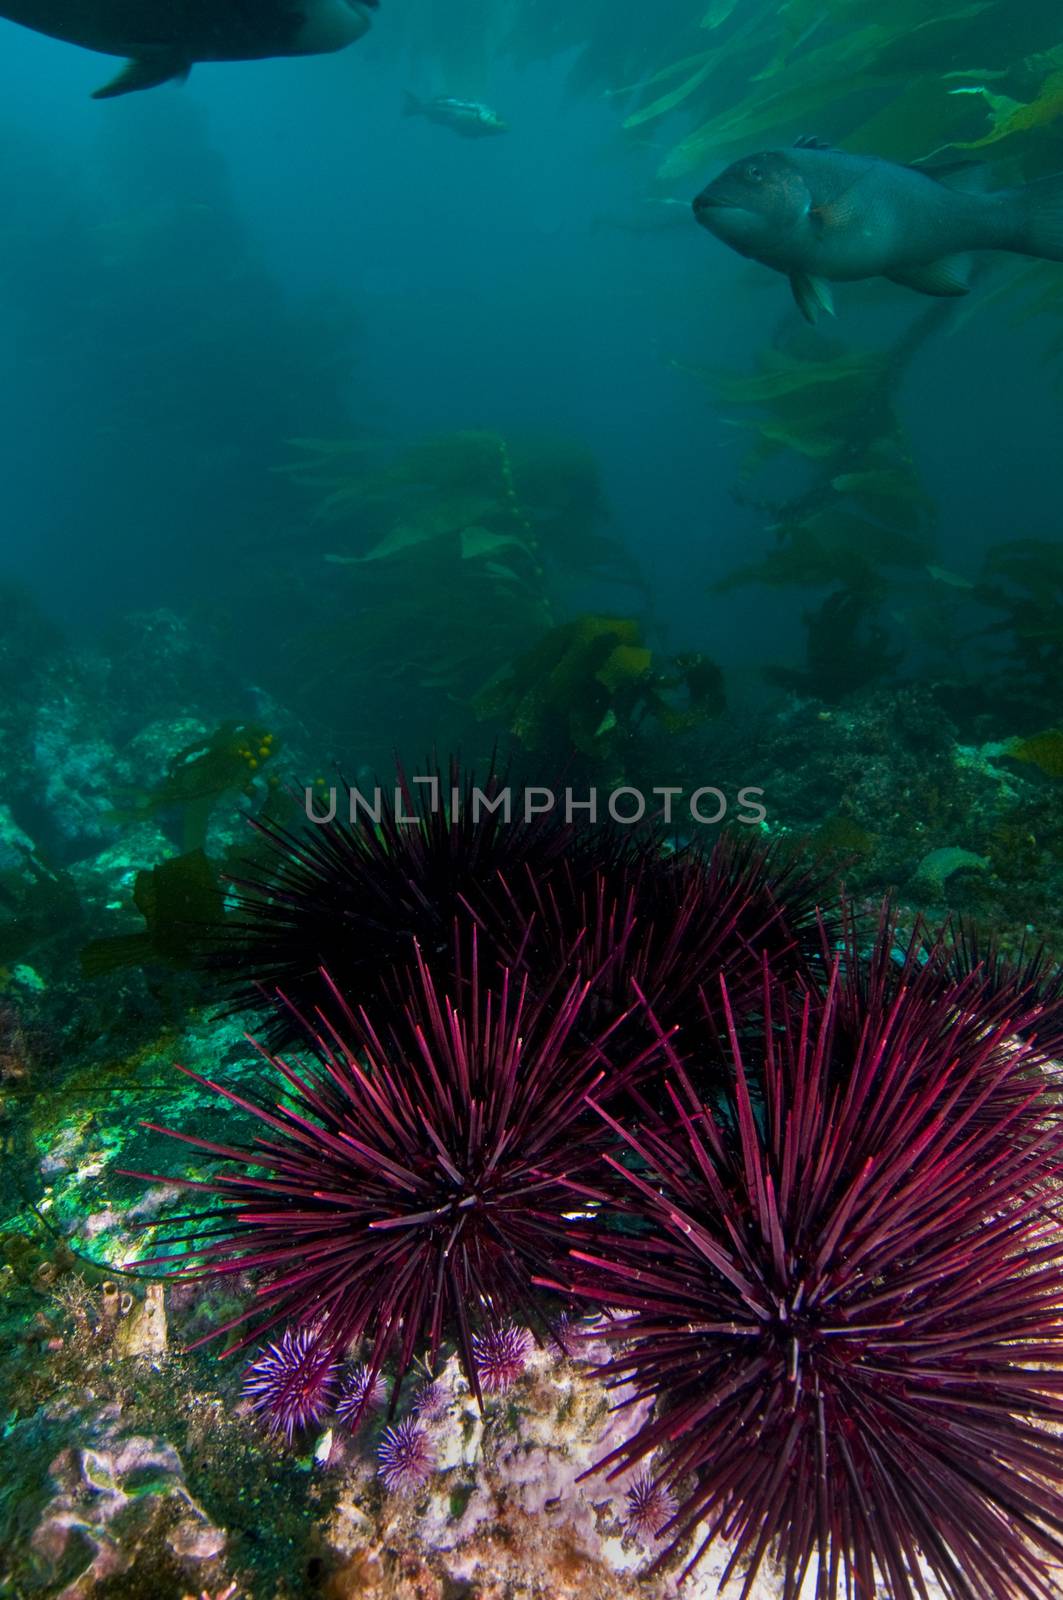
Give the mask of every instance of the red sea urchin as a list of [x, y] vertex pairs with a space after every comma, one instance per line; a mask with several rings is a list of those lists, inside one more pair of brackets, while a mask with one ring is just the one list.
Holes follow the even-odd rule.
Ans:
[[504, 977], [498, 990], [481, 991], [474, 935], [466, 989], [457, 1005], [442, 998], [423, 961], [407, 973], [408, 1003], [382, 1038], [334, 992], [336, 1020], [323, 1019], [304, 1062], [265, 1056], [287, 1098], [247, 1098], [191, 1072], [201, 1085], [254, 1119], [262, 1131], [254, 1142], [225, 1144], [149, 1124], [220, 1160], [220, 1170], [207, 1182], [182, 1181], [187, 1189], [218, 1197], [212, 1210], [171, 1223], [166, 1251], [153, 1260], [191, 1278], [250, 1272], [259, 1280], [254, 1304], [228, 1327], [255, 1320], [255, 1334], [281, 1323], [315, 1321], [333, 1349], [366, 1339], [372, 1367], [393, 1360], [400, 1382], [426, 1347], [432, 1362], [443, 1338], [454, 1339], [473, 1393], [480, 1394], [473, 1337], [478, 1323], [493, 1326], [515, 1311], [543, 1325], [542, 1297], [532, 1289], [533, 1276], [558, 1272], [570, 1246], [585, 1236], [587, 1209], [608, 1196], [612, 1175], [599, 1159], [614, 1137], [584, 1099], [591, 1089], [608, 1101], [644, 1067], [640, 1058], [621, 1066], [605, 1059], [606, 1038], [589, 1045], [575, 1035], [586, 986], [537, 1000]]
[[[692, 845], [672, 852], [660, 830], [565, 820], [563, 805], [527, 820], [521, 813], [521, 790], [513, 790], [511, 817], [499, 801], [507, 789], [505, 777], [489, 771], [481, 788], [453, 762], [447, 775], [438, 770], [381, 797], [377, 824], [358, 803], [350, 821], [350, 791], [339, 787], [335, 820], [288, 829], [256, 820], [269, 860], [235, 881], [239, 911], [205, 959], [230, 996], [230, 1008], [259, 1011], [265, 1036], [274, 1047], [298, 1040], [298, 1017], [332, 1001], [321, 972], [329, 972], [353, 1008], [397, 1007], [395, 972], [410, 960], [415, 945], [440, 988], [449, 993], [461, 979], [455, 920], [475, 919], [491, 961], [527, 977], [532, 994], [544, 994], [565, 975], [595, 981], [579, 1025], [590, 1037], [628, 1009], [635, 981], [670, 1026], [700, 1012], [699, 990], [726, 971], [733, 998], [756, 983], [765, 953], [778, 973], [803, 976], [820, 957], [825, 880], [751, 834], [723, 834], [710, 849]], [[288, 1009], [272, 1005], [278, 989], [288, 998]]]
[[624, 1313], [598, 1331], [618, 1347], [603, 1371], [611, 1387], [628, 1386], [626, 1404], [653, 1397], [652, 1416], [596, 1467], [622, 1473], [654, 1456], [654, 1478], [675, 1492], [680, 1505], [659, 1562], [693, 1538], [692, 1568], [716, 1536], [730, 1543], [727, 1577], [742, 1569], [746, 1596], [770, 1551], [781, 1566], [781, 1600], [794, 1600], [811, 1572], [818, 1600], [844, 1593], [870, 1599], [882, 1585], [897, 1600], [925, 1600], [927, 1570], [952, 1600], [1046, 1600], [1056, 1593], [1047, 1565], [1063, 1557], [1063, 1237], [1055, 1197], [1063, 1172], [1063, 1134], [1051, 1086], [1026, 1072], [1030, 1049], [999, 1025], [919, 1037], [907, 1027], [903, 991], [868, 1009], [859, 1038], [839, 1026], [838, 972], [825, 998], [790, 999], [765, 985], [764, 1030], [757, 1053], [730, 1028], [730, 1084], [717, 1103], [702, 1102], [677, 1056], [671, 1060], [671, 1116], [633, 1135], [602, 1114], [629, 1148], [625, 1160], [609, 1159], [628, 1189], [628, 1232], [602, 1227], [592, 1249], [576, 1249], [567, 1287]]
[[331, 1409], [338, 1369], [338, 1365], [329, 1347], [310, 1329], [285, 1330], [278, 1343], [268, 1345], [248, 1366], [242, 1391], [243, 1395], [252, 1400], [252, 1409], [263, 1414], [271, 1432], [283, 1434], [290, 1444], [295, 1433], [319, 1422]]
[[[359, 791], [337, 785], [335, 819], [290, 829], [252, 818], [266, 850], [266, 864], [233, 880], [238, 902], [238, 914], [204, 958], [207, 966], [230, 995], [230, 1011], [249, 1009], [261, 1015], [264, 1036], [275, 1046], [299, 1041], [295, 1010], [309, 1017], [318, 1005], [331, 1002], [322, 969], [341, 986], [350, 1006], [370, 1009], [382, 995], [392, 1004], [394, 971], [412, 959], [415, 945], [434, 976], [449, 988], [455, 922], [500, 873], [528, 872], [535, 881], [566, 856], [609, 850], [607, 829], [576, 830], [556, 810], [526, 819], [481, 805], [476, 794], [497, 798], [507, 780], [491, 769], [478, 790], [474, 774], [462, 776], [455, 762], [447, 774], [436, 768], [415, 783], [400, 772], [394, 790], [380, 793], [377, 821], [358, 802]], [[276, 1008], [272, 996], [280, 989], [295, 1009]], [[362, 798], [376, 805], [374, 791]]]
[[[595, 980], [587, 1012], [600, 1026], [630, 1006], [633, 985], [637, 985], [664, 1025], [684, 1030], [703, 1016], [702, 991], [718, 992], [718, 976], [724, 972], [736, 1010], [759, 995], [761, 963], [767, 958], [778, 976], [808, 981], [822, 970], [822, 951], [841, 931], [830, 905], [835, 898], [824, 879], [775, 847], [733, 832], [721, 834], [709, 849], [693, 843], [673, 852], [663, 848], [660, 837], [647, 832], [617, 849], [604, 866], [588, 857], [560, 861], [550, 872], [536, 876], [524, 863], [483, 886], [480, 904], [491, 906], [484, 918], [504, 942], [508, 933], [507, 959], [531, 971], [536, 982], [549, 982], [563, 958], [573, 959], [584, 976]], [[646, 1015], [641, 1007], [629, 1015], [636, 1028]]]
[[973, 977], [993, 999], [1000, 999], [1018, 1015], [1017, 1031], [1035, 1040], [1038, 1049], [1051, 1058], [1063, 1057], [1063, 968], [1044, 947], [1024, 938], [1016, 952], [1006, 952], [997, 938], [968, 921], [963, 921], [945, 930], [941, 941], [944, 947], [943, 966], [953, 982]]

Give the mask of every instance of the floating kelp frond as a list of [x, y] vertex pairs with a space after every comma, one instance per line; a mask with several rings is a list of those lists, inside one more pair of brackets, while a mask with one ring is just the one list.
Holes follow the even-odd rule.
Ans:
[[763, 461], [786, 449], [817, 462], [841, 457], [858, 429], [864, 432], [877, 395], [881, 392], [888, 365], [884, 357], [876, 352], [836, 352], [826, 343], [813, 355], [777, 349], [764, 350], [758, 359], [759, 372], [746, 376], [675, 365], [709, 387], [723, 405], [757, 407], [762, 414], [754, 418], [726, 419], [731, 425], [754, 432], [758, 439], [746, 462], [745, 473], [749, 476]]
[[[863, 91], [895, 85], [902, 89], [916, 72], [934, 68], [943, 52], [942, 34], [990, 9], [995, 0], [976, 0], [928, 15], [924, 0], [899, 0], [866, 24], [867, 6], [835, 8], [829, 19], [835, 26], [829, 38], [820, 44], [824, 7], [818, 2], [792, 47], [782, 46], [756, 76], [763, 89], [743, 97], [738, 104], [714, 115], [670, 150], [658, 173], [664, 182], [682, 178], [736, 146], [756, 148], [764, 135], [811, 124], [825, 113], [834, 121], [835, 108]], [[848, 28], [844, 12], [853, 12]]]
[[683, 654], [658, 662], [643, 640], [641, 625], [634, 619], [591, 614], [554, 628], [537, 646], [508, 665], [478, 695], [475, 703], [481, 716], [501, 719], [510, 733], [527, 749], [560, 755], [572, 747], [585, 756], [602, 757], [646, 719], [654, 721], [673, 733], [720, 714], [724, 706], [723, 678], [718, 667], [702, 654]]
[[1023, 538], [992, 546], [985, 556], [982, 576], [973, 593], [978, 603], [999, 614], [999, 619], [980, 630], [982, 636], [995, 636], [1001, 640], [1001, 654], [995, 665], [1005, 688], [1010, 679], [1022, 690], [1027, 716], [1030, 695], [1035, 695], [1054, 717], [1058, 703], [1058, 688], [1063, 665], [1063, 541]]
[[884, 587], [883, 567], [898, 567], [916, 570], [925, 565], [925, 545], [922, 540], [908, 538], [839, 507], [830, 507], [779, 529], [781, 542], [759, 561], [747, 563], [729, 573], [714, 585], [714, 592], [723, 593], [755, 581], [773, 587], [810, 586], [843, 583], [847, 588], [879, 593]]
[[171, 759], [164, 779], [134, 803], [111, 813], [111, 820], [122, 822], [140, 820], [174, 808], [183, 812], [185, 849], [188, 853], [204, 845], [210, 811], [221, 796], [230, 791], [249, 792], [257, 773], [276, 755], [280, 747], [272, 731], [253, 724], [231, 721], [220, 725], [213, 733], [184, 747]]
[[832, 704], [875, 681], [895, 674], [903, 655], [889, 647], [889, 635], [878, 616], [877, 602], [863, 588], [842, 588], [827, 596], [820, 606], [802, 617], [806, 628], [806, 665], [802, 668], [770, 667], [765, 670], [769, 681]]
[[1063, 733], [1057, 728], [1053, 728], [1026, 738], [1010, 740], [1005, 748], [1005, 753], [1013, 759], [1034, 765], [1047, 776], [1054, 778], [1063, 778]]
[[757, 434], [757, 442], [743, 465], [743, 485], [765, 461], [786, 450], [804, 462], [805, 487], [784, 501], [754, 501], [746, 489], [741, 497], [767, 514], [777, 543], [762, 559], [744, 564], [715, 583], [716, 593], [753, 581], [774, 585], [837, 585], [865, 596], [882, 595], [890, 568], [924, 569], [934, 552], [930, 536], [937, 509], [919, 477], [906, 433], [894, 403], [894, 391], [925, 334], [938, 324], [936, 307], [890, 350], [851, 352], [804, 330], [794, 343], [762, 353], [758, 372], [747, 376], [700, 374], [722, 399], [756, 407], [759, 414], [743, 423]]
[[1063, 68], [1057, 66], [1046, 74], [1035, 97], [1029, 101], [1016, 100], [1009, 95], [998, 93], [982, 83], [957, 86], [948, 91], [953, 95], [977, 95], [983, 99], [990, 112], [991, 130], [979, 139], [955, 142], [958, 149], [979, 150], [1019, 135], [1045, 129], [1063, 117]]

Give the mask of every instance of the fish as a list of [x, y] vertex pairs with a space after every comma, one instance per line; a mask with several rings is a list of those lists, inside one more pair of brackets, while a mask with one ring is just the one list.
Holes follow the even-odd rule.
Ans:
[[103, 54], [129, 58], [121, 73], [93, 93], [93, 99], [109, 99], [187, 77], [195, 63], [250, 60], [331, 53], [345, 48], [366, 34], [379, 0], [17, 0], [15, 0], [0, 0], [0, 16], [37, 32]]
[[973, 164], [967, 161], [948, 168], [906, 167], [873, 156], [849, 154], [815, 138], [803, 138], [792, 149], [763, 152], [735, 162], [698, 194], [692, 204], [697, 222], [735, 251], [788, 276], [797, 307], [809, 323], [835, 313], [831, 284], [881, 277], [927, 296], [964, 296], [971, 290], [968, 256], [980, 251], [1004, 251], [1051, 261], [1063, 261], [1063, 173], [992, 193], [972, 186]]
[[423, 116], [428, 120], [447, 127], [463, 137], [476, 138], [501, 134], [508, 131], [508, 124], [491, 108], [482, 103], [450, 97], [421, 98], [406, 90], [403, 116]]

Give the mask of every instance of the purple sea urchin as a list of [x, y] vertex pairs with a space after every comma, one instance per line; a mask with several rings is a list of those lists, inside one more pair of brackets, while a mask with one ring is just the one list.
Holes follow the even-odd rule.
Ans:
[[[368, 1339], [370, 1365], [394, 1361], [400, 1383], [421, 1351], [433, 1360], [443, 1338], [455, 1339], [469, 1384], [480, 1395], [473, 1336], [478, 1321], [490, 1325], [519, 1309], [527, 1319], [540, 1315], [532, 1277], [555, 1272], [587, 1229], [582, 1213], [607, 1196], [613, 1176], [599, 1159], [614, 1137], [584, 1099], [590, 1089], [609, 1100], [644, 1067], [639, 1057], [621, 1066], [605, 1060], [605, 1039], [589, 1045], [575, 1036], [586, 986], [536, 1000], [505, 976], [498, 991], [481, 992], [474, 936], [466, 989], [459, 1004], [443, 999], [421, 960], [408, 975], [409, 1003], [384, 1037], [351, 1012], [335, 989], [336, 1022], [322, 1020], [309, 1057], [298, 1065], [266, 1056], [288, 1098], [252, 1100], [190, 1072], [202, 1086], [251, 1116], [263, 1131], [254, 1142], [224, 1144], [183, 1133], [174, 1135], [222, 1163], [210, 1182], [183, 1182], [197, 1193], [217, 1196], [214, 1209], [176, 1222], [166, 1241], [188, 1250], [154, 1257], [187, 1277], [253, 1272], [260, 1280], [253, 1307], [228, 1326], [255, 1318], [256, 1329], [311, 1318], [324, 1323], [334, 1348]], [[581, 1186], [581, 1205], [573, 1207], [572, 1186]]]
[[532, 1345], [532, 1338], [527, 1330], [510, 1321], [497, 1326], [489, 1326], [480, 1334], [473, 1336], [473, 1350], [478, 1378], [484, 1392], [504, 1393], [522, 1376]]
[[625, 1530], [640, 1542], [647, 1544], [657, 1541], [676, 1511], [677, 1503], [675, 1496], [665, 1483], [658, 1481], [650, 1471], [643, 1470], [627, 1490], [624, 1522]]
[[378, 1450], [378, 1473], [389, 1492], [401, 1494], [413, 1493], [424, 1485], [435, 1467], [435, 1454], [427, 1430], [413, 1418], [406, 1418], [395, 1426], [385, 1429]]
[[357, 1428], [370, 1410], [382, 1408], [387, 1403], [387, 1387], [383, 1376], [363, 1362], [347, 1370], [342, 1379], [340, 1395], [335, 1408], [337, 1419], [350, 1428]]
[[1014, 1039], [1005, 1019], [976, 1030], [918, 1032], [905, 1013], [926, 1014], [902, 989], [867, 1009], [859, 1038], [839, 1025], [838, 970], [823, 1003], [811, 994], [796, 1002], [767, 987], [759, 1056], [730, 1028], [730, 1084], [719, 1102], [705, 1103], [673, 1053], [670, 1118], [627, 1133], [603, 1113], [630, 1149], [626, 1161], [608, 1158], [628, 1188], [629, 1232], [602, 1228], [594, 1249], [576, 1249], [569, 1287], [625, 1313], [599, 1333], [618, 1347], [604, 1370], [608, 1383], [656, 1402], [652, 1416], [597, 1466], [620, 1473], [655, 1457], [655, 1477], [678, 1495], [679, 1506], [659, 1562], [698, 1532], [691, 1568], [717, 1535], [732, 1545], [725, 1579], [744, 1569], [746, 1595], [770, 1550], [780, 1564], [782, 1600], [794, 1600], [812, 1570], [817, 1600], [887, 1591], [898, 1600], [926, 1599], [922, 1572], [931, 1571], [950, 1600], [1045, 1600], [1055, 1592], [1046, 1563], [1063, 1557], [1063, 1238], [1055, 1197], [1063, 1171], [1063, 1135], [1052, 1088], [1028, 1076], [1029, 1047]]
[[278, 1342], [270, 1344], [249, 1364], [241, 1393], [252, 1400], [252, 1410], [263, 1413], [271, 1432], [284, 1434], [290, 1444], [295, 1433], [319, 1422], [331, 1409], [338, 1369], [332, 1350], [316, 1331], [305, 1327], [285, 1331]]
[[411, 1406], [413, 1414], [423, 1419], [433, 1420], [438, 1418], [446, 1411], [451, 1399], [451, 1392], [447, 1384], [439, 1378], [425, 1380], [415, 1391]]

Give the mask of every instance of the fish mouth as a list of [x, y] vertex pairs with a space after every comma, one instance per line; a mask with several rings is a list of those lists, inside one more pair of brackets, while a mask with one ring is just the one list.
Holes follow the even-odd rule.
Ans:
[[706, 190], [697, 195], [692, 203], [695, 217], [706, 211], [721, 209], [741, 209], [738, 203], [721, 194]]

